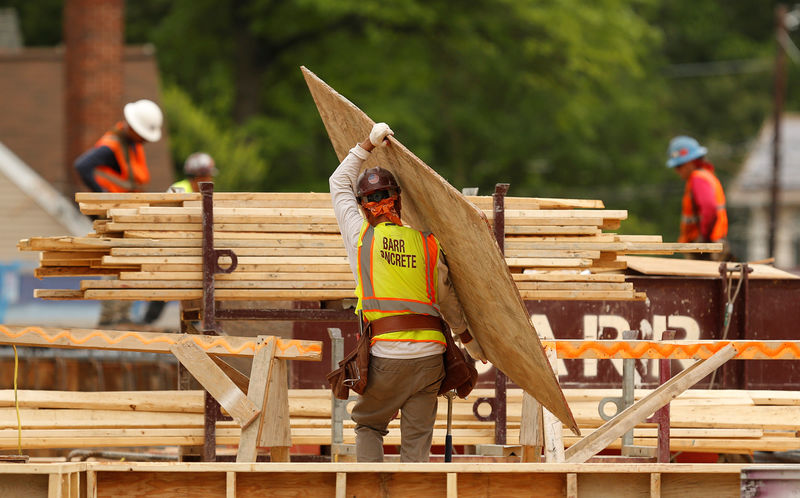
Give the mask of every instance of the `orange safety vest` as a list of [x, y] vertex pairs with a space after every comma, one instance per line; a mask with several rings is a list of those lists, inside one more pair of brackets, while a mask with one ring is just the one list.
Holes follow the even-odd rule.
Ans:
[[697, 177], [701, 177], [713, 187], [716, 206], [716, 219], [709, 237], [710, 242], [715, 242], [726, 237], [728, 230], [728, 221], [725, 203], [725, 195], [720, 182], [711, 170], [704, 168], [698, 168], [692, 172], [686, 184], [682, 202], [682, 214], [680, 228], [679, 242], [684, 243], [694, 242], [700, 235], [700, 217], [691, 193], [691, 181]]
[[124, 125], [120, 122], [111, 130], [107, 132], [96, 142], [95, 147], [106, 146], [112, 149], [120, 169], [119, 173], [109, 165], [98, 166], [94, 172], [96, 182], [108, 192], [134, 192], [141, 191], [142, 187], [150, 181], [150, 176], [142, 144], [121, 138]]
[[[374, 228], [365, 221], [362, 226], [358, 247], [358, 267], [359, 281], [356, 288], [356, 294], [359, 299], [357, 309], [362, 310], [366, 319], [371, 321], [388, 316], [414, 314], [441, 316], [436, 297], [437, 267], [439, 252], [438, 242], [433, 235], [391, 223], [380, 223]], [[371, 342], [380, 341], [436, 342], [445, 345], [445, 338], [441, 330], [412, 330], [389, 332], [375, 336]]]

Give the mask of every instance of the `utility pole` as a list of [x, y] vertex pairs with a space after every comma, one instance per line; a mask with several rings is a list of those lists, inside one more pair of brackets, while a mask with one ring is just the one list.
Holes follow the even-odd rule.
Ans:
[[782, 42], [788, 35], [786, 24], [787, 7], [780, 3], [775, 10], [776, 34], [776, 54], [774, 80], [774, 121], [773, 126], [771, 199], [769, 215], [768, 257], [775, 257], [778, 208], [780, 190], [781, 142], [781, 118], [786, 88], [786, 53]]

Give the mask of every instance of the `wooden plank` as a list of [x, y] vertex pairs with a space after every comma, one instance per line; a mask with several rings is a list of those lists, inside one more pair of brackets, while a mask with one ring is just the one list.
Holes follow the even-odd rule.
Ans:
[[248, 399], [259, 407], [259, 417], [257, 422], [243, 429], [237, 452], [236, 462], [255, 462], [257, 455], [257, 446], [263, 427], [262, 423], [264, 419], [265, 409], [269, 400], [269, 382], [274, 370], [275, 349], [273, 340], [255, 356], [252, 366], [248, 391]]
[[566, 473], [566, 498], [578, 498], [578, 481], [576, 473]]
[[[259, 446], [273, 448], [280, 447], [287, 448], [292, 445], [290, 427], [290, 416], [288, 394], [288, 373], [286, 360], [274, 359], [273, 371], [269, 378], [267, 403], [264, 409], [264, 415], [261, 419], [261, 428], [258, 439]], [[274, 462], [278, 453], [272, 453]]]
[[594, 224], [589, 225], [559, 226], [506, 226], [506, 234], [515, 235], [593, 235], [600, 234], [601, 230]]
[[[171, 351], [180, 362], [192, 375], [219, 403], [233, 418], [239, 426], [246, 428], [256, 417], [260, 413], [260, 409], [249, 399], [211, 358], [189, 338], [185, 338], [169, 347]], [[269, 342], [273, 348], [276, 341]]]
[[[202, 264], [202, 259], [200, 256], [194, 257], [189, 256], [183, 257], [169, 257], [147, 256], [139, 257], [129, 256], [125, 257], [109, 256], [104, 256], [102, 259], [104, 265], [130, 265], [153, 264], [193, 264], [198, 265]], [[297, 258], [277, 256], [273, 257], [267, 256], [261, 257], [238, 257], [239, 264], [246, 265], [279, 265], [284, 264], [289, 265], [301, 263]], [[315, 256], [302, 259], [302, 264], [327, 266], [334, 265], [349, 265], [346, 256], [332, 257]], [[225, 264], [227, 258], [221, 258], [224, 265]]]
[[589, 259], [573, 258], [510, 258], [504, 258], [509, 267], [536, 267], [571, 268], [583, 268], [591, 266], [593, 260]]
[[[300, 282], [309, 280], [324, 281], [350, 281], [354, 286], [355, 282], [351, 272], [326, 273], [300, 272], [242, 272], [238, 271], [227, 274], [215, 274], [215, 281], [226, 281], [230, 280], [245, 281], [279, 281]], [[121, 272], [119, 276], [120, 280], [202, 280], [202, 272]]]
[[639, 293], [628, 291], [590, 291], [586, 290], [564, 291], [551, 290], [543, 291], [534, 291], [520, 290], [520, 295], [526, 300], [618, 300], [643, 300], [647, 297]]
[[512, 273], [513, 280], [516, 282], [625, 282], [625, 275], [615, 274], [589, 274], [585, 275], [574, 271], [570, 273]]
[[[345, 281], [287, 281], [253, 280], [249, 281], [235, 280], [222, 280], [215, 283], [215, 289], [240, 289], [244, 290], [251, 289], [344, 289], [349, 290], [351, 294], [355, 286], [354, 280]], [[100, 280], [81, 281], [81, 290], [96, 289], [189, 289], [202, 288], [202, 281], [194, 280], [156, 280], [152, 281], [144, 280]]]
[[[119, 350], [164, 353], [170, 353], [170, 347], [181, 340], [188, 339], [207, 353], [225, 356], [253, 356], [258, 349], [256, 342], [252, 337], [221, 336], [205, 336], [201, 335], [109, 330], [49, 328], [44, 327], [0, 325], [0, 344], [48, 347]], [[277, 356], [282, 359], [321, 361], [321, 342], [317, 341], [291, 340], [272, 337], [269, 342], [277, 342]]]
[[639, 358], [664, 359], [708, 359], [729, 344], [734, 350], [734, 359], [782, 360], [800, 359], [800, 341], [783, 341], [779, 340], [763, 341], [684, 341], [658, 341], [636, 340], [627, 341], [605, 340], [588, 341], [578, 340], [561, 340], [557, 341], [544, 341], [544, 345], [549, 349], [556, 348], [559, 358], [577, 359], [581, 358], [610, 359]]
[[727, 345], [709, 359], [699, 361], [690, 367], [684, 370], [654, 391], [645, 398], [635, 403], [606, 423], [600, 430], [596, 431], [568, 449], [565, 453], [566, 461], [574, 463], [584, 462], [607, 446], [607, 444], [616, 439], [682, 392], [686, 390], [736, 355], [733, 346]]
[[[469, 203], [460, 193], [394, 138], [390, 137], [388, 146], [376, 149], [367, 164], [380, 164], [393, 172], [404, 190], [403, 215], [416, 228], [435, 233], [448, 255], [451, 278], [473, 333], [493, 364], [534, 397], [577, 433], [578, 429], [542, 348], [524, 305], [482, 212]], [[373, 122], [368, 116], [306, 69], [301, 68], [337, 155], [340, 160], [346, 156], [350, 148], [368, 135]]]
[[78, 290], [58, 289], [34, 289], [34, 297], [37, 298], [52, 300], [80, 300], [84, 299], [83, 295], [83, 291]]
[[[529, 197], [509, 197], [505, 197], [505, 207], [508, 209], [604, 209], [604, 204], [602, 200], [580, 199], [543, 198]], [[493, 208], [493, 198], [490, 196], [465, 196], [466, 199], [480, 209], [485, 210]]]
[[[549, 463], [560, 463], [565, 461], [565, 452], [563, 440], [563, 427], [561, 422], [548, 409], [542, 408], [542, 420], [544, 443], [544, 449], [545, 461]], [[546, 355], [550, 365], [557, 374], [558, 366], [555, 350], [547, 350]]]
[[[458, 498], [458, 489], [457, 484], [458, 480], [458, 473], [447, 473], [447, 477], [446, 494], [447, 498]], [[338, 484], [338, 479], [336, 483]], [[344, 496], [340, 497], [344, 498]], [[338, 491], [338, 485], [337, 489]]]
[[[620, 259], [626, 262], [630, 268], [638, 272], [650, 275], [704, 276], [709, 277], [719, 277], [719, 263], [710, 261], [689, 260], [674, 258], [664, 258], [637, 256], [620, 256]], [[747, 277], [753, 279], [793, 279], [800, 278], [796, 275], [780, 270], [768, 265], [758, 264], [753, 264], [748, 266], [754, 270]], [[734, 264], [729, 264], [729, 268], [733, 268]]]
[[527, 393], [524, 392], [521, 413], [519, 442], [523, 447], [522, 462], [540, 462], [542, 458], [542, 449], [544, 445], [543, 424], [543, 410], [542, 405]]
[[[252, 289], [245, 292], [239, 289], [220, 289], [215, 292], [216, 299], [229, 301], [242, 300], [277, 300], [281, 301], [290, 300], [310, 300], [315, 301], [353, 298], [353, 289], [327, 290], [310, 289], [306, 290], [298, 289], [293, 290], [271, 289]], [[202, 291], [189, 289], [185, 290], [163, 289], [116, 289], [112, 290], [89, 290], [83, 291], [83, 297], [64, 297], [68, 299], [132, 300], [160, 300], [165, 301], [202, 299]], [[41, 296], [45, 298], [45, 293]]]
[[[308, 256], [347, 256], [344, 248], [340, 243], [339, 247], [250, 247], [237, 247], [233, 249], [238, 257], [251, 256], [293, 256], [297, 257]], [[114, 248], [110, 249], [111, 256], [189, 256], [202, 256], [202, 247], [136, 247]], [[578, 253], [577, 257], [591, 257], [592, 253], [588, 251], [573, 251], [573, 254], [567, 254], [574, 257], [574, 253]], [[223, 245], [217, 244], [215, 249], [230, 249]]]
[[226, 472], [226, 498], [236, 498], [236, 472]]
[[661, 473], [652, 473], [650, 476], [650, 498], [661, 498]]
[[[338, 233], [338, 225], [334, 224], [316, 223], [309, 224], [303, 223], [290, 224], [246, 223], [214, 223], [214, 232], [274, 232], [291, 233], [295, 232], [306, 233]], [[166, 232], [179, 231], [201, 231], [201, 223], [143, 223], [131, 222], [127, 223], [109, 222], [103, 225], [99, 225], [94, 228], [98, 233], [136, 231]]]
[[85, 267], [41, 267], [34, 269], [34, 276], [39, 279], [47, 277], [81, 277], [92, 276], [115, 275], [119, 275], [119, 270], [113, 269], [92, 268], [87, 266]]
[[537, 496], [565, 496], [570, 478], [574, 492], [580, 486], [580, 496], [648, 496], [650, 492], [650, 474], [662, 473], [663, 496], [680, 496], [684, 498], [738, 497], [740, 493], [740, 474], [744, 465], [686, 465], [676, 464], [667, 470], [664, 466], [646, 465], [639, 466], [604, 464], [573, 466], [546, 464], [521, 465], [514, 463], [452, 463], [410, 464], [388, 463], [377, 466], [361, 464], [303, 464], [265, 463], [248, 466], [220, 463], [191, 463], [149, 464], [127, 463], [90, 463], [87, 468], [96, 469], [99, 494], [106, 496], [131, 496], [143, 489], [160, 496], [224, 496], [226, 472], [237, 472], [239, 490], [243, 496], [257, 496], [268, 490], [274, 496], [337, 497], [337, 488], [350, 496], [448, 496], [449, 475], [457, 476], [458, 496], [530, 496], [534, 489]]
[[[95, 409], [104, 410], [139, 411], [151, 411], [184, 413], [203, 413], [203, 407], [202, 391], [124, 391], [102, 392], [82, 392], [78, 395], [73, 391], [27, 390], [17, 390], [17, 396], [20, 408], [58, 408], [62, 409], [77, 408], [88, 410]], [[11, 407], [15, 405], [13, 389], [0, 390], [0, 407]]]

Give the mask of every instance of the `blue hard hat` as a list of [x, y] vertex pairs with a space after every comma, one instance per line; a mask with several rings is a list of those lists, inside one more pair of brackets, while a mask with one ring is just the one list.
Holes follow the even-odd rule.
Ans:
[[694, 138], [686, 136], [677, 136], [670, 141], [668, 149], [668, 158], [665, 165], [670, 168], [676, 167], [696, 159], [703, 157], [708, 153], [707, 148], [700, 145]]

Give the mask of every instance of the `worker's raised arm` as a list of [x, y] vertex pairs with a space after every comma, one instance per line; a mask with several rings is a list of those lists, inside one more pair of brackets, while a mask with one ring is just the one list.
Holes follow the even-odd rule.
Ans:
[[363, 162], [368, 159], [370, 153], [375, 147], [384, 143], [385, 138], [393, 133], [386, 123], [378, 123], [373, 126], [370, 135], [360, 144], [353, 147], [331, 176], [329, 180], [331, 199], [335, 214], [348, 256], [349, 262], [354, 275], [357, 279], [356, 261], [358, 237], [364, 219], [359, 209], [356, 197], [356, 182]]

